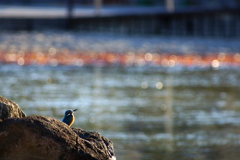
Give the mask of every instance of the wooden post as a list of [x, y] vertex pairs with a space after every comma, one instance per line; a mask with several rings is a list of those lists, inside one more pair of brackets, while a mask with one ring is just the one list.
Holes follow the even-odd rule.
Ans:
[[72, 15], [74, 4], [74, 0], [67, 0], [67, 16], [66, 25], [66, 29], [71, 29], [72, 27]]
[[172, 13], [173, 11], [174, 13], [175, 7], [175, 2], [174, 1], [176, 0], [165, 0], [165, 3], [167, 11]]
[[101, 13], [102, 3], [102, 0], [94, 0], [94, 3], [95, 13], [98, 17]]

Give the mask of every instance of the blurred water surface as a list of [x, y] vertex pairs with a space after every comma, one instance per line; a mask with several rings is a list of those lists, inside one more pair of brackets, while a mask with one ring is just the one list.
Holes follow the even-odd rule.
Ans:
[[39, 32], [35, 31], [29, 32], [19, 31], [17, 32], [0, 32], [0, 51], [16, 52], [20, 51], [29, 52], [42, 52], [49, 51], [49, 48], [54, 48], [58, 51], [66, 49], [73, 51], [83, 51], [102, 52], [125, 53], [127, 52], [142, 53], [150, 52], [175, 54], [191, 54], [196, 53], [201, 54], [217, 53], [221, 52], [228, 53], [240, 52], [240, 39], [232, 38], [218, 38], [196, 37], [170, 37], [155, 35], [148, 35], [144, 36], [136, 35], [118, 35], [111, 33], [94, 33], [74, 32], [52, 31], [45, 31]]
[[73, 126], [92, 131], [97, 131], [113, 141], [116, 155], [119, 160], [135, 159], [140, 160], [156, 160], [160, 159], [165, 160], [188, 160], [192, 159], [201, 160], [214, 159], [221, 160], [231, 160], [238, 159], [240, 155], [240, 103], [239, 86], [240, 72], [239, 68], [222, 68], [218, 69], [206, 68], [176, 67], [171, 68], [147, 66], [140, 67], [98, 66], [27, 66], [11, 65], [0, 65], [0, 73], [1, 95], [18, 103], [27, 115], [43, 115], [52, 117], [61, 120], [66, 109], [80, 109], [75, 113], [76, 121]]
[[[240, 63], [239, 54], [239, 40], [230, 39], [185, 38], [150, 36], [127, 36], [105, 35], [64, 32], [45, 32], [18, 32], [0, 33], [0, 53], [1, 57], [0, 70], [0, 79], [1, 95], [19, 104], [27, 115], [40, 115], [49, 116], [61, 120], [66, 109], [80, 109], [75, 113], [76, 121], [72, 127], [78, 127], [86, 130], [99, 132], [113, 141], [116, 155], [118, 160], [126, 160], [130, 159], [141, 160], [238, 160], [240, 156], [240, 87], [239, 83], [240, 73], [239, 65], [227, 65], [232, 62], [221, 63], [230, 54], [235, 54], [236, 63]], [[16, 59], [17, 55], [24, 56], [33, 52], [42, 56], [42, 52], [52, 55], [58, 54], [60, 50], [68, 50], [70, 54], [76, 52], [96, 53], [107, 52], [119, 54], [134, 53], [134, 54], [145, 53], [145, 59], [149, 61], [148, 52], [159, 54], [163, 53], [177, 55], [202, 55], [215, 53], [217, 56], [215, 60], [204, 66], [158, 65], [122, 65], [116, 64], [104, 65], [98, 64], [66, 66], [57, 64], [39, 65], [33, 63], [25, 66], [23, 57]]]

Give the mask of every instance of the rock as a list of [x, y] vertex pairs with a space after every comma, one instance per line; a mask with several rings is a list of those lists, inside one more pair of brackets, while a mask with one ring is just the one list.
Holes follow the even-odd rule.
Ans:
[[[112, 142], [106, 138], [102, 136], [97, 132], [88, 132], [81, 129], [73, 128], [73, 129], [69, 127], [64, 123], [58, 120], [49, 117], [41, 116], [30, 116], [22, 118], [12, 118], [4, 120], [0, 123], [0, 159], [5, 159], [9, 160], [14, 159], [49, 159], [76, 160], [74, 159], [83, 160], [106, 160], [115, 159], [114, 155]], [[17, 113], [23, 116], [22, 111]], [[13, 102], [9, 105], [12, 106]]]
[[1, 96], [0, 97], [0, 121], [3, 120], [10, 118], [17, 118], [26, 117], [26, 115], [19, 106], [15, 103]]
[[113, 158], [115, 157], [114, 154], [113, 144], [109, 139], [105, 137], [100, 135], [100, 133], [96, 132], [91, 132], [85, 131], [81, 129], [77, 128], [72, 128], [75, 133], [81, 138], [93, 143], [98, 147], [96, 148], [99, 148], [105, 152], [103, 153], [110, 156], [108, 157], [113, 157]]
[[81, 129], [68, 127], [66, 124], [58, 120], [49, 117], [41, 116], [28, 116], [27, 118], [25, 114], [17, 104], [1, 96], [0, 97], [0, 159], [20, 159], [61, 159], [72, 160], [76, 159], [85, 160], [115, 160], [113, 146], [112, 142], [108, 139], [102, 136], [97, 132], [88, 132]]

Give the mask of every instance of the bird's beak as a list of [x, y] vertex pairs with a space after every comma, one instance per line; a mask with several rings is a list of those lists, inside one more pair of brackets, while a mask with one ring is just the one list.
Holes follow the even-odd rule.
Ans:
[[73, 110], [74, 112], [78, 110], [79, 109], [75, 109]]

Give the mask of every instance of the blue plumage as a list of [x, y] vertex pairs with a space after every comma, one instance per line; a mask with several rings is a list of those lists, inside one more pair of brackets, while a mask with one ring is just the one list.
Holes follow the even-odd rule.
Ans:
[[73, 124], [75, 119], [74, 114], [75, 111], [77, 111], [77, 109], [73, 110], [69, 109], [71, 110], [67, 110], [65, 113], [65, 115], [63, 119], [62, 118], [62, 122], [66, 123], [69, 127]]

